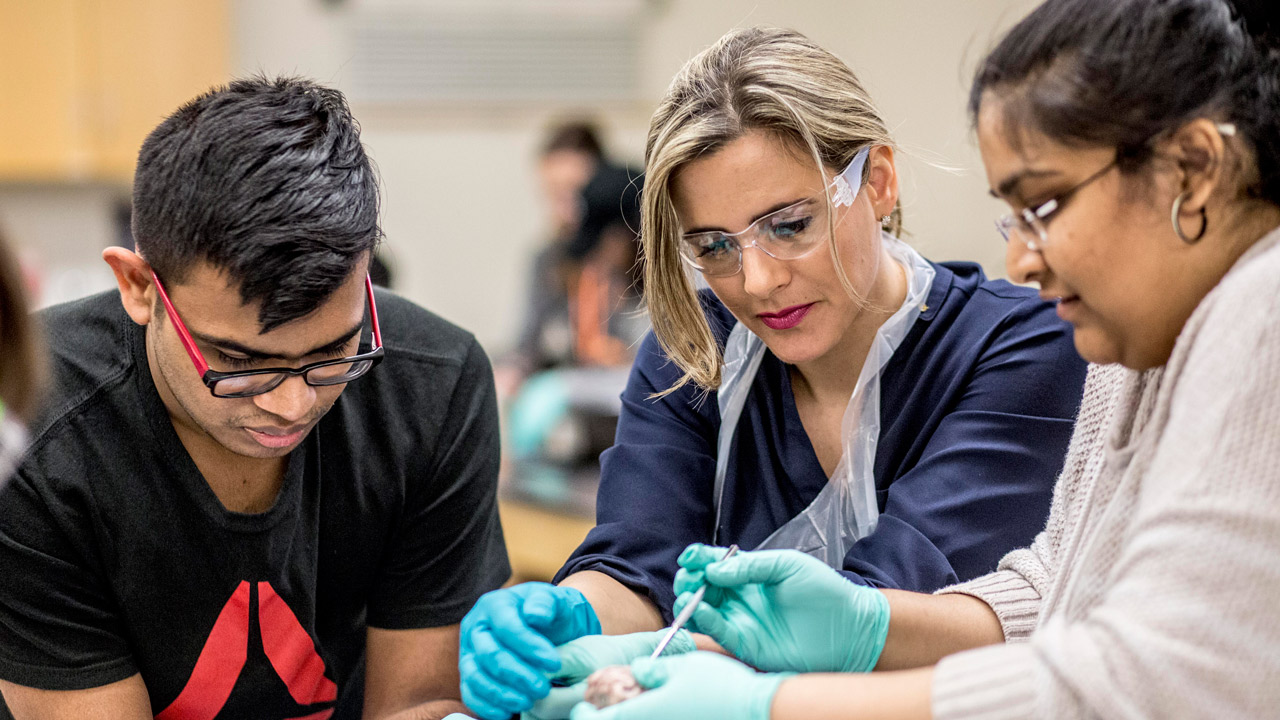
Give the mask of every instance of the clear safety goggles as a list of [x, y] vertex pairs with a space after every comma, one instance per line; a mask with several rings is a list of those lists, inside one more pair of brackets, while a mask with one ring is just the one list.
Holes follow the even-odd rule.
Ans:
[[683, 235], [679, 244], [681, 256], [687, 263], [705, 275], [714, 276], [732, 276], [741, 270], [742, 254], [746, 248], [755, 247], [773, 258], [785, 260], [799, 259], [809, 254], [828, 240], [830, 225], [827, 211], [851, 206], [858, 194], [863, 183], [862, 175], [869, 152], [869, 146], [859, 151], [847, 166], [827, 186], [824, 192], [758, 218], [743, 230], [733, 233], [710, 231]]

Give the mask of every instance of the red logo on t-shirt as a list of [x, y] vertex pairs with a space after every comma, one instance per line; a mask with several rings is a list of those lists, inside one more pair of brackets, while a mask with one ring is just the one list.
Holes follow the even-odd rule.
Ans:
[[[169, 706], [155, 716], [156, 720], [213, 720], [225, 705], [246, 662], [249, 639], [251, 585], [243, 580], [221, 610], [183, 690]], [[274, 670], [284, 682], [292, 698], [301, 705], [336, 701], [337, 685], [324, 675], [325, 665], [315, 648], [314, 642], [285, 601], [277, 594], [269, 582], [258, 582], [258, 617], [263, 648]], [[331, 708], [292, 720], [327, 720], [335, 711]]]

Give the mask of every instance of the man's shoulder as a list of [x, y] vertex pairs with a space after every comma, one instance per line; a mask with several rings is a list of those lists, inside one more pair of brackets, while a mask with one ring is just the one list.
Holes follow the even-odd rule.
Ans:
[[385, 429], [401, 420], [420, 431], [427, 426], [438, 426], [446, 422], [440, 415], [458, 395], [493, 395], [493, 381], [489, 360], [472, 333], [406, 299], [386, 290], [379, 289], [375, 292], [385, 356], [379, 366], [344, 390], [345, 405], [369, 427]]
[[118, 356], [120, 347], [102, 347], [102, 339], [121, 337], [121, 324], [130, 321], [121, 304], [117, 291], [106, 291], [49, 307], [35, 313], [43, 326], [50, 351], [57, 355], [94, 356]]
[[45, 336], [52, 376], [39, 419], [32, 425], [33, 435], [37, 438], [64, 417], [75, 412], [107, 387], [118, 383], [135, 367], [134, 354], [139, 350], [141, 329], [136, 327], [124, 312], [117, 293], [112, 291], [53, 306], [36, 313]]
[[409, 363], [463, 366], [476, 355], [477, 343], [472, 333], [405, 298], [389, 290], [378, 288], [375, 292], [381, 333], [389, 364]]

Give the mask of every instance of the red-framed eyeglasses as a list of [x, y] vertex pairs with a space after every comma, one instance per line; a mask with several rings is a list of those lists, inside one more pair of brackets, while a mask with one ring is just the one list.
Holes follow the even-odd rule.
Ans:
[[276, 388], [290, 376], [301, 375], [308, 385], [325, 386], [347, 383], [365, 374], [382, 360], [384, 355], [373, 288], [370, 278], [366, 276], [365, 283], [372, 329], [372, 349], [368, 352], [346, 357], [312, 363], [296, 368], [270, 368], [232, 372], [223, 372], [212, 370], [171, 302], [163, 285], [153, 270], [151, 275], [163, 304], [184, 347], [204, 383], [215, 397], [230, 398], [244, 398], [266, 393]]

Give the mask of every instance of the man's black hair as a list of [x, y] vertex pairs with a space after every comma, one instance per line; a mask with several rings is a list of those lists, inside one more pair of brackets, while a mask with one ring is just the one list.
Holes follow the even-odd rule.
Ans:
[[133, 187], [132, 231], [139, 251], [166, 284], [179, 285], [200, 261], [226, 272], [239, 291], [243, 304], [258, 302], [261, 333], [313, 312], [346, 280], [382, 237], [378, 223], [379, 195], [376, 173], [360, 142], [359, 127], [340, 92], [301, 78], [253, 78], [238, 80], [193, 99], [162, 122], [147, 138], [140, 151]]

